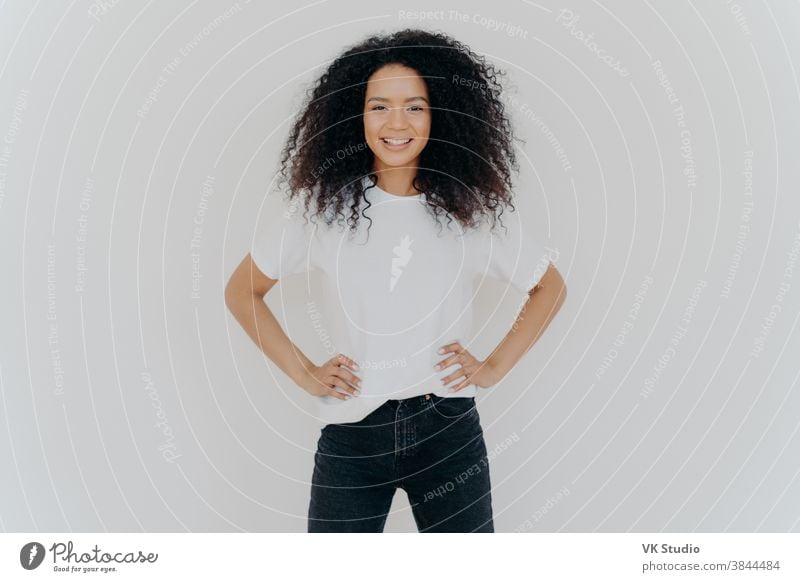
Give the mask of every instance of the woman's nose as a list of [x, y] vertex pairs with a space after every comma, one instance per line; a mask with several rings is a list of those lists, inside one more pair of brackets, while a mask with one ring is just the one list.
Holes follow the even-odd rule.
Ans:
[[402, 108], [392, 108], [390, 111], [390, 117], [389, 115], [388, 125], [393, 128], [404, 128], [407, 124], [407, 120], [405, 114], [405, 110]]

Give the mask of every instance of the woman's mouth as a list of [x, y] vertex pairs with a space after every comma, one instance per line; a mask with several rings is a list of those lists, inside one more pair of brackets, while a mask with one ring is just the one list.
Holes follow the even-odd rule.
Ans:
[[400, 150], [407, 146], [411, 143], [413, 138], [380, 138], [380, 140], [384, 146], [388, 149], [393, 151]]

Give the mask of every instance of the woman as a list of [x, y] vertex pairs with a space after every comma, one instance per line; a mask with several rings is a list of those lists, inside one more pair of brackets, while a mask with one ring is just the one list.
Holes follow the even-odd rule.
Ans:
[[[396, 488], [406, 490], [419, 532], [494, 532], [487, 450], [475, 402], [476, 389], [491, 387], [504, 377], [545, 329], [566, 298], [563, 281], [542, 247], [522, 227], [517, 214], [503, 223], [506, 235], [495, 234], [494, 221], [512, 201], [511, 169], [516, 170], [511, 128], [499, 97], [498, 72], [467, 47], [441, 33], [405, 30], [384, 36], [372, 36], [335, 59], [316, 82], [289, 135], [281, 160], [281, 174], [294, 204], [302, 200], [309, 222], [293, 211], [272, 218], [270, 226], [259, 233], [252, 251], [235, 270], [226, 288], [226, 304], [261, 350], [303, 389], [316, 398], [318, 414], [325, 424], [318, 440], [308, 514], [308, 531], [382, 531]], [[318, 308], [338, 354], [317, 366], [287, 336], [262, 299], [281, 277], [315, 270], [321, 274], [324, 303]], [[470, 330], [475, 282], [486, 276], [499, 278], [528, 297], [510, 331], [486, 359], [477, 359], [462, 343]]]

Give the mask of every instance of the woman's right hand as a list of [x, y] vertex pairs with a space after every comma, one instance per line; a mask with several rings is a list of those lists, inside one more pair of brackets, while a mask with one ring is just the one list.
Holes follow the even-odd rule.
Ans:
[[[358, 396], [360, 392], [361, 379], [347, 368], [358, 370], [358, 365], [351, 359], [340, 353], [327, 361], [321, 366], [312, 366], [307, 369], [306, 373], [298, 385], [314, 396], [332, 396], [339, 399], [346, 400], [353, 395]], [[344, 393], [336, 388], [342, 389]]]

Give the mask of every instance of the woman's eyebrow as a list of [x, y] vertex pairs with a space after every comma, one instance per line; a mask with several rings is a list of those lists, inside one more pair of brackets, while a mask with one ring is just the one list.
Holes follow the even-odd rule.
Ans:
[[[428, 99], [423, 96], [416, 96], [410, 97], [405, 99], [404, 102], [407, 102], [417, 100], [422, 100], [429, 104]], [[370, 97], [367, 101], [368, 104], [371, 101], [380, 101], [384, 102], [391, 101], [387, 98], [383, 97]]]

